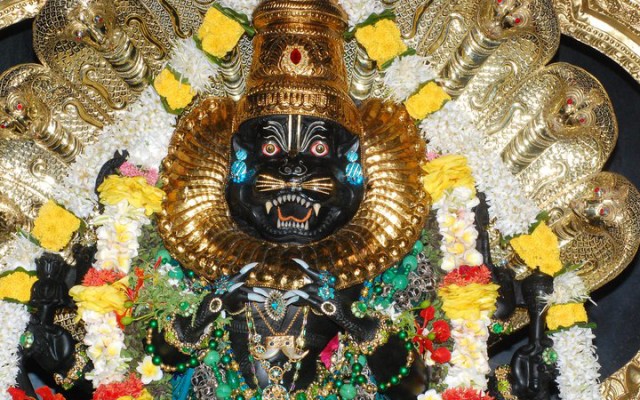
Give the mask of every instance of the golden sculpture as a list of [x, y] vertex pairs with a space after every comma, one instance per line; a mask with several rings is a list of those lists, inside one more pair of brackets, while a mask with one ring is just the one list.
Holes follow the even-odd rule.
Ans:
[[[551, 212], [553, 229], [561, 239], [563, 261], [585, 263], [581, 272], [591, 288], [598, 288], [623, 271], [638, 247], [638, 191], [623, 178], [600, 171], [612, 151], [618, 132], [610, 101], [599, 83], [583, 70], [562, 63], [545, 66], [556, 52], [561, 31], [584, 41], [612, 57], [640, 81], [639, 9], [637, 0], [541, 1], [506, 1], [499, 7], [493, 2], [435, 0], [431, 2], [390, 0], [384, 2], [396, 12], [404, 36], [421, 54], [429, 56], [449, 92], [463, 102], [479, 127], [487, 132], [487, 148], [500, 153], [538, 206]], [[79, 3], [68, 0], [50, 0], [35, 21], [34, 34], [37, 55], [47, 67], [25, 67], [19, 82], [0, 87], [0, 98], [6, 112], [20, 95], [32, 121], [13, 117], [14, 133], [30, 135], [26, 138], [0, 141], [0, 164], [8, 171], [0, 179], [0, 242], [18, 226], [27, 227], [40, 203], [51, 194], [64, 172], [64, 161], [71, 161], [81, 147], [99, 137], [99, 128], [110, 121], [115, 112], [135, 99], [146, 78], [155, 74], [167, 59], [171, 42], [193, 31], [210, 2], [173, 2], [166, 0], [95, 1]], [[169, 206], [160, 226], [185, 264], [211, 278], [231, 271], [229, 265], [262, 259], [268, 267], [252, 277], [253, 282], [272, 287], [295, 287], [303, 283], [278, 280], [280, 260], [290, 258], [295, 250], [267, 244], [231, 230], [223, 195], [229, 137], [240, 119], [230, 101], [204, 99], [180, 122], [165, 164]], [[387, 267], [390, 260], [381, 257], [387, 252], [397, 253], [419, 233], [398, 231], [395, 222], [402, 219], [420, 227], [429, 200], [420, 196], [417, 164], [423, 150], [409, 118], [399, 108], [383, 105], [375, 99], [367, 102], [357, 114], [348, 108], [343, 120], [355, 126], [362, 117], [363, 162], [371, 181], [364, 207], [343, 234], [350, 240], [327, 241], [324, 254], [310, 255], [303, 247], [297, 250], [315, 267], [322, 268], [328, 255], [340, 254], [336, 262], [340, 288], [347, 282], [360, 282]], [[350, 93], [360, 100], [383, 96], [382, 75], [352, 41], [345, 45], [349, 82], [341, 82], [336, 96], [344, 95], [348, 83]], [[242, 40], [243, 52], [234, 51], [224, 62], [222, 80], [215, 82], [212, 94], [238, 99], [242, 93], [251, 93], [252, 82], [243, 79], [261, 60], [251, 61], [247, 42]], [[632, 398], [637, 391], [637, 360], [603, 385], [607, 399]], [[0, 27], [34, 14], [43, 3], [30, 0], [1, 2]], [[411, 203], [393, 203], [379, 199], [398, 189], [392, 184], [397, 178], [414, 193]], [[377, 141], [376, 130], [382, 122], [391, 133], [399, 126], [410, 131], [410, 140]], [[403, 154], [392, 175], [378, 171], [375, 166], [391, 150]], [[69, 88], [56, 102], [37, 101], [46, 87]], [[241, 114], [253, 115], [268, 97], [242, 104]], [[204, 188], [183, 184], [183, 178], [199, 175], [208, 176], [196, 182]], [[243, 252], [234, 253], [225, 246], [232, 241], [244, 242]], [[308, 68], [289, 65], [285, 58], [270, 66], [281, 68]], [[215, 224], [221, 234], [210, 238], [208, 229]], [[10, 74], [8, 70], [0, 81], [13, 82]], [[201, 209], [191, 204], [206, 198]], [[205, 212], [208, 218], [193, 219]]]

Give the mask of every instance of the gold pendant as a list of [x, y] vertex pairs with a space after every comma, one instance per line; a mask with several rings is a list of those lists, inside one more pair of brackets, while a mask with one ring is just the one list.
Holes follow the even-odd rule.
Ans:
[[276, 384], [271, 384], [264, 389], [262, 393], [262, 400], [289, 400], [290, 396], [286, 389], [282, 385]]

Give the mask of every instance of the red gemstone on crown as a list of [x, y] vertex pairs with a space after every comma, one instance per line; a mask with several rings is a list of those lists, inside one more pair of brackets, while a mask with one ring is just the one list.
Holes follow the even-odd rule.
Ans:
[[299, 49], [295, 48], [291, 51], [290, 58], [291, 62], [295, 65], [297, 65], [301, 62], [302, 58], [302, 55]]
[[574, 104], [573, 103], [573, 99], [572, 98], [568, 98], [567, 100], [567, 104], [570, 105]]
[[521, 19], [519, 18], [515, 18], [515, 24], [519, 24], [521, 23]]
[[19, 111], [21, 111], [23, 109], [23, 105], [20, 103], [19, 103], [16, 105], [16, 109]]

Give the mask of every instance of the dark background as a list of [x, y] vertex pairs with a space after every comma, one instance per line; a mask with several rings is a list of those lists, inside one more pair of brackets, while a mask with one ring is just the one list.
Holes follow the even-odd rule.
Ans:
[[[637, 153], [640, 149], [640, 84], [614, 62], [596, 51], [572, 39], [563, 36], [559, 52], [553, 61], [563, 61], [582, 67], [591, 73], [603, 84], [612, 100], [619, 124], [619, 137], [617, 146], [605, 169], [622, 174], [632, 181], [636, 186], [640, 188], [640, 159]], [[589, 307], [590, 317], [598, 326], [595, 331], [597, 338], [598, 354], [602, 367], [602, 373], [605, 378], [621, 367], [633, 357], [640, 348], [640, 277], [640, 259], [636, 256], [631, 265], [616, 279], [592, 295], [598, 306]], [[25, 21], [0, 31], [0, 72], [19, 63], [37, 62], [32, 46], [31, 21]], [[495, 357], [494, 362], [507, 362], [510, 351], [521, 343], [522, 333], [502, 345], [503, 351]]]

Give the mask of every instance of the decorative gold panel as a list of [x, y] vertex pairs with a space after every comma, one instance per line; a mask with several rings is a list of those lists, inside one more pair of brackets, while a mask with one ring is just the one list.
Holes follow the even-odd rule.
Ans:
[[576, 39], [600, 51], [612, 59], [628, 71], [634, 79], [640, 82], [640, 0], [555, 0], [555, 8], [559, 17], [560, 25], [563, 33]]
[[46, 0], [0, 0], [0, 29], [4, 28], [21, 21], [35, 16], [44, 4]]

